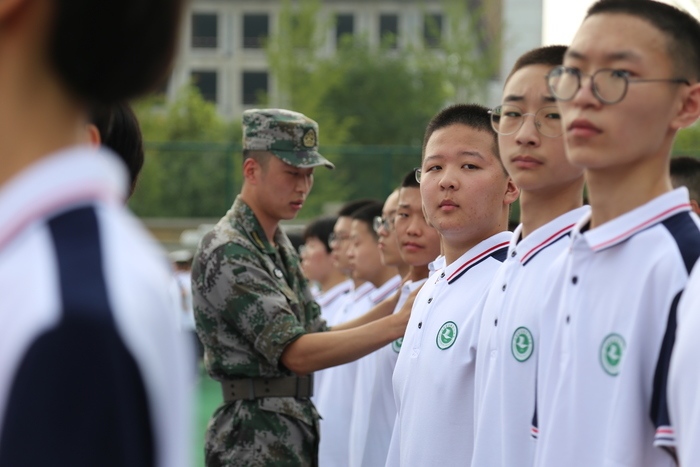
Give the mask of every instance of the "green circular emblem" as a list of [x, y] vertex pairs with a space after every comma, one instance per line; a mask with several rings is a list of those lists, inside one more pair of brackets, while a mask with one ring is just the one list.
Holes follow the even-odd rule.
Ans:
[[401, 337], [392, 342], [391, 346], [394, 351], [394, 352], [398, 353], [400, 352], [403, 340], [403, 337]]
[[436, 339], [436, 344], [439, 349], [444, 350], [449, 348], [453, 345], [456, 340], [458, 333], [458, 328], [456, 324], [452, 321], [448, 321], [441, 326], [437, 334]]
[[604, 338], [600, 350], [600, 358], [601, 364], [605, 372], [612, 376], [615, 376], [619, 374], [622, 361], [626, 345], [623, 337], [618, 334], [612, 333]]
[[525, 362], [530, 358], [534, 350], [534, 339], [530, 330], [525, 327], [518, 327], [515, 331], [512, 337], [511, 347], [512, 353], [515, 359], [520, 362]]

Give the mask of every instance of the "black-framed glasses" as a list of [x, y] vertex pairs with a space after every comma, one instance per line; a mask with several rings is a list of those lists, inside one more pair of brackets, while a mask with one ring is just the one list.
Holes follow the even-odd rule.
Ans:
[[337, 235], [336, 233], [332, 232], [330, 234], [328, 239], [330, 248], [333, 248], [348, 240], [350, 238], [347, 234], [343, 235]]
[[563, 130], [559, 111], [556, 106], [548, 106], [540, 108], [536, 113], [524, 113], [522, 109], [514, 105], [505, 104], [488, 111], [491, 116], [491, 123], [494, 130], [501, 135], [510, 135], [516, 133], [522, 126], [526, 116], [533, 116], [536, 127], [539, 133], [547, 137], [553, 138], [563, 135]]
[[416, 167], [415, 169], [414, 167], [414, 172], [416, 181], [419, 183], [421, 182], [422, 174], [422, 170], [420, 167]]
[[581, 76], [589, 76], [591, 80], [592, 93], [604, 104], [614, 104], [619, 102], [625, 97], [629, 83], [662, 82], [690, 85], [689, 81], [684, 78], [654, 79], [631, 79], [628, 71], [613, 69], [600, 69], [591, 75], [583, 74], [579, 69], [561, 66], [551, 70], [546, 77], [548, 86], [553, 95], [559, 100], [566, 101], [572, 100], [581, 87]]
[[395, 217], [385, 218], [379, 216], [375, 216], [373, 220], [373, 229], [377, 234], [383, 226], [386, 232], [393, 232], [395, 225], [394, 220], [395, 222]]

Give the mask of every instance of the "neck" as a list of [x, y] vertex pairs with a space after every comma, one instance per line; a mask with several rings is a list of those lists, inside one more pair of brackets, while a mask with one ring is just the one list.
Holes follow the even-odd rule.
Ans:
[[352, 280], [353, 280], [354, 289], [357, 289], [365, 283], [368, 281], [366, 281], [361, 279], [357, 279], [353, 278]]
[[520, 201], [522, 232], [523, 238], [539, 228], [566, 213], [582, 206], [582, 196], [584, 181], [583, 177], [579, 177], [578, 179], [565, 185], [546, 190], [530, 191], [521, 190]]
[[412, 266], [410, 272], [409, 279], [413, 282], [417, 282], [427, 278], [429, 274], [429, 270], [428, 265], [422, 265], [418, 266]]
[[612, 169], [598, 170], [587, 169], [585, 172], [586, 182], [588, 186], [591, 209], [591, 229], [599, 226], [647, 203], [657, 197], [672, 190], [668, 170], [668, 160], [664, 157], [655, 157], [636, 164], [617, 167]]
[[376, 288], [380, 287], [392, 278], [397, 274], [397, 268], [393, 267], [386, 266], [382, 266], [373, 277], [369, 280]]
[[272, 246], [276, 246], [274, 239], [275, 234], [278, 228], [280, 219], [273, 218], [266, 215], [264, 210], [260, 209], [256, 201], [256, 199], [252, 194], [250, 189], [244, 184], [240, 197], [251, 209], [255, 215], [265, 234], [268, 241]]
[[442, 250], [445, 257], [445, 265], [450, 265], [464, 254], [486, 239], [500, 232], [507, 231], [508, 221], [508, 206], [505, 206], [498, 222], [489, 229], [480, 231], [473, 230], [466, 226], [461, 232], [441, 232], [442, 240]]
[[330, 273], [326, 277], [319, 281], [319, 285], [322, 292], [326, 292], [337, 285], [345, 281], [348, 278], [338, 270], [333, 268]]
[[398, 270], [398, 275], [403, 279], [407, 277], [410, 274], [411, 270], [411, 266], [403, 262], [399, 264], [394, 267]]

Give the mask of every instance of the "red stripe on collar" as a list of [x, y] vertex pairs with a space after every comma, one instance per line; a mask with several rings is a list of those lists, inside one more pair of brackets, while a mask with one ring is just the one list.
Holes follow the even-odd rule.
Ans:
[[451, 274], [447, 279], [448, 282], [463, 269], [468, 266], [472, 263], [485, 256], [486, 256], [495, 250], [508, 246], [511, 242], [504, 242], [497, 245], [483, 252], [477, 256], [467, 261]]
[[532, 254], [541, 249], [547, 246], [552, 241], [557, 239], [566, 232], [571, 230], [576, 224], [574, 223], [560, 230], [554, 234], [538, 245], [533, 248], [524, 255], [520, 260], [521, 263], [525, 262]]

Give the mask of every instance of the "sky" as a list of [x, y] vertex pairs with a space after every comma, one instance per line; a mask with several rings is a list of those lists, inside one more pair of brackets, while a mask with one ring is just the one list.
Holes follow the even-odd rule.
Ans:
[[[543, 0], [543, 45], [558, 44], [568, 45], [581, 22], [587, 9], [594, 2], [590, 0]], [[663, 1], [681, 8], [698, 17], [700, 12], [699, 7], [700, 1], [696, 0], [671, 0]]]

